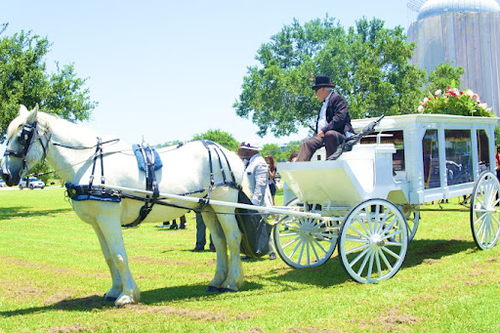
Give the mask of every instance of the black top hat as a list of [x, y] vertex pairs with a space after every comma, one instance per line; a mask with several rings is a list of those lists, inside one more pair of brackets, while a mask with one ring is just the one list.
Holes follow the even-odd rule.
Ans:
[[329, 76], [317, 76], [315, 79], [315, 84], [312, 88], [313, 90], [317, 90], [324, 87], [329, 87], [333, 88], [336, 87], [332, 84], [331, 79]]

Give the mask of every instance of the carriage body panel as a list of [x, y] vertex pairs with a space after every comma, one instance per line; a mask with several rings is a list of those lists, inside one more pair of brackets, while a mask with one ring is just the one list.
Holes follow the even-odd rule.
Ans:
[[[324, 148], [317, 151], [309, 162], [279, 163], [278, 170], [287, 185], [301, 201], [309, 203], [351, 205], [366, 199], [375, 198], [387, 199], [397, 204], [406, 203], [414, 205], [469, 194], [473, 191], [474, 182], [482, 171], [487, 170], [495, 171], [495, 154], [494, 131], [498, 118], [490, 117], [473, 117], [449, 115], [413, 114], [412, 115], [388, 116], [381, 120], [374, 133], [363, 139], [349, 152], [345, 152], [335, 161], [326, 161]], [[357, 132], [375, 119], [352, 120], [353, 126]], [[427, 151], [425, 144], [432, 145], [433, 151]], [[425, 158], [428, 153], [434, 157]], [[464, 148], [457, 153], [457, 148]], [[454, 167], [462, 170], [451, 170]]]

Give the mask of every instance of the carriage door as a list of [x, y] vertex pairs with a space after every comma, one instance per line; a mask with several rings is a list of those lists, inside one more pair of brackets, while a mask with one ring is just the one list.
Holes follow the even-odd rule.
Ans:
[[473, 174], [472, 157], [473, 153], [472, 151], [471, 130], [445, 130], [446, 163], [446, 178], [448, 186], [470, 182], [474, 181]]
[[439, 150], [438, 129], [428, 129], [425, 133], [424, 137], [422, 141], [423, 162], [424, 170], [424, 189], [436, 188], [441, 186], [440, 175]]

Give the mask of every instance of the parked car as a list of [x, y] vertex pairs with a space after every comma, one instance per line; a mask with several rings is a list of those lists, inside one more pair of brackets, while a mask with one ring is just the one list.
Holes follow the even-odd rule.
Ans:
[[19, 184], [19, 188], [21, 189], [29, 187], [32, 191], [35, 188], [39, 188], [44, 189], [45, 185], [45, 183], [37, 178], [35, 177], [29, 177], [29, 181], [27, 183], [27, 177], [23, 178]]
[[0, 187], [6, 187], [6, 185], [3, 179], [0, 178]]

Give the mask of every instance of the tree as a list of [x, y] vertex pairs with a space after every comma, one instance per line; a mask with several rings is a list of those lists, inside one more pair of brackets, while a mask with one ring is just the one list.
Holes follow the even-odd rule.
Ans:
[[289, 26], [283, 27], [282, 31], [271, 37], [271, 41], [262, 45], [258, 50], [256, 58], [262, 65], [249, 67], [247, 75], [243, 79], [242, 92], [234, 105], [237, 115], [245, 118], [252, 117], [252, 121], [259, 126], [258, 134], [263, 137], [268, 130], [278, 137], [298, 132], [298, 127], [307, 127], [313, 130], [320, 104], [311, 88], [315, 75], [329, 75], [337, 87], [336, 91], [347, 99], [352, 119], [368, 116], [390, 115], [416, 112], [426, 72], [408, 63], [413, 53], [414, 44], [409, 44], [402, 28], [386, 29], [382, 20], [374, 19], [369, 22], [365, 19], [356, 22], [356, 27], [352, 27], [345, 31], [334, 19], [327, 16], [324, 20], [317, 19], [302, 25], [296, 20]]
[[291, 141], [285, 147], [281, 147], [277, 144], [264, 144], [260, 153], [262, 156], [266, 156], [270, 154], [276, 159], [274, 160], [281, 162], [288, 161], [290, 156], [294, 152], [298, 152], [300, 148], [301, 141]]
[[430, 71], [428, 75], [428, 85], [424, 88], [430, 93], [434, 93], [438, 90], [446, 91], [449, 88], [455, 88], [460, 89], [460, 78], [465, 72], [464, 68], [460, 66], [455, 67], [450, 63], [442, 63], [436, 66], [435, 70]]
[[200, 139], [212, 141], [221, 145], [231, 151], [236, 152], [238, 151], [239, 143], [232, 135], [226, 132], [217, 129], [213, 130], [209, 130], [202, 134], [195, 134], [192, 139], [194, 140], [198, 140]]
[[[17, 116], [20, 104], [24, 104], [29, 110], [38, 103], [41, 109], [49, 113], [55, 114], [74, 122], [88, 119], [98, 103], [90, 100], [89, 91], [85, 86], [87, 79], [78, 78], [73, 64], [64, 66], [60, 68], [58, 63], [55, 73], [46, 73], [46, 64], [44, 58], [49, 51], [51, 45], [48, 40], [32, 33], [21, 31], [20, 33], [16, 33], [11, 37], [5, 36], [0, 39], [0, 143], [4, 141], [7, 127], [11, 120]], [[0, 36], [4, 33], [9, 24], [5, 23], [0, 26]]]

